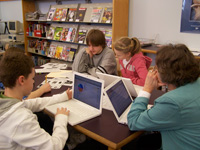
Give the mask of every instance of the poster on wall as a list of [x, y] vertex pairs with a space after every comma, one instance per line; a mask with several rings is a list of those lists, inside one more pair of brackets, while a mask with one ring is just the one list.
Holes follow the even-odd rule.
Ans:
[[200, 0], [183, 0], [182, 7], [181, 25], [181, 30], [180, 30], [181, 32], [192, 33], [200, 33]]

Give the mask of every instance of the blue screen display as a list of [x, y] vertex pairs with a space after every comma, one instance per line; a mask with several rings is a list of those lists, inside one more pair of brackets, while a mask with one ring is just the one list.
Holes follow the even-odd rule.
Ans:
[[85, 103], [94, 107], [98, 109], [100, 109], [101, 92], [102, 84], [101, 82], [95, 81], [81, 76], [75, 75], [74, 84], [74, 98]]
[[118, 82], [108, 90], [106, 92], [116, 112], [118, 116], [119, 118], [127, 108], [132, 102], [132, 100], [128, 93], [124, 84], [121, 79], [119, 82]]

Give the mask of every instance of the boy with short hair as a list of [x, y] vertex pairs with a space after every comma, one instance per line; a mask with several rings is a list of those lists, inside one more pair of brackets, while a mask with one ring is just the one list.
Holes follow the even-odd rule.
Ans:
[[[43, 94], [48, 92], [51, 91], [51, 87], [49, 83], [46, 83], [44, 84], [39, 88], [37, 90], [33, 91], [27, 96], [23, 97], [23, 99], [31, 99], [39, 97], [43, 95]], [[3, 53], [2, 56], [6, 53], [15, 53], [17, 52], [24, 53], [24, 50], [21, 49], [17, 47], [7, 47], [6, 50], [7, 51]], [[0, 90], [4, 90], [4, 86], [2, 82], [0, 80]], [[0, 59], [1, 61], [1, 56]]]
[[0, 65], [0, 79], [3, 83], [5, 87], [4, 95], [0, 95], [0, 149], [18, 150], [35, 149], [62, 150], [68, 137], [67, 124], [69, 112], [66, 108], [57, 109], [52, 136], [40, 127], [36, 116], [31, 112], [37, 112], [43, 110], [45, 106], [71, 99], [72, 95], [71, 91], [68, 89], [65, 93], [55, 95], [51, 97], [39, 98], [32, 99], [28, 100], [22, 100], [23, 96], [28, 95], [32, 91], [34, 80], [35, 73], [33, 61], [27, 56], [22, 53], [6, 53], [1, 60]]
[[72, 70], [75, 71], [82, 73], [87, 73], [93, 76], [97, 76], [96, 73], [96, 72], [100, 72], [115, 75], [117, 75], [117, 64], [113, 50], [107, 47], [106, 42], [105, 36], [103, 32], [98, 29], [91, 29], [88, 33], [86, 38], [86, 42], [88, 47], [86, 48], [81, 49], [77, 54], [74, 61], [72, 66]]

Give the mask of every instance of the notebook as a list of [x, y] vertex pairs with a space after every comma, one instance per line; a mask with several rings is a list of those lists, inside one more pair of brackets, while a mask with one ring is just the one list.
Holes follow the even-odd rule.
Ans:
[[[106, 87], [117, 79], [121, 79], [123, 80], [125, 84], [128, 89], [128, 90], [131, 95], [131, 96], [136, 97], [138, 96], [136, 95], [138, 95], [134, 84], [132, 83], [131, 79], [118, 76], [107, 74], [102, 73], [100, 72], [96, 72], [97, 75], [99, 79], [105, 80], [104, 81], [104, 85], [105, 89]], [[142, 87], [140, 88], [140, 86], [135, 86], [137, 87], [141, 89]]]
[[117, 79], [105, 88], [105, 93], [108, 98], [110, 101], [112, 105], [112, 109], [115, 116], [118, 122], [123, 124], [127, 124], [127, 115], [129, 111], [133, 100], [123, 80], [121, 79]]
[[101, 115], [102, 111], [102, 100], [104, 88], [104, 81], [96, 78], [89, 75], [73, 72], [73, 81], [72, 96], [73, 94], [72, 99], [58, 104], [47, 106], [46, 109], [47, 110], [52, 113], [56, 115], [57, 108], [64, 107], [65, 107], [70, 110], [69, 118], [68, 121], [71, 126], [75, 125], [83, 122], [98, 116]]

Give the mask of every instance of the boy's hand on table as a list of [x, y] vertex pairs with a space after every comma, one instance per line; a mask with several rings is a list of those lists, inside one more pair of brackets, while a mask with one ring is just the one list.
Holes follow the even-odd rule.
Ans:
[[59, 114], [63, 114], [68, 116], [70, 111], [68, 110], [66, 109], [68, 108], [62, 108], [64, 107], [61, 108], [57, 108], [57, 112], [55, 116]]
[[46, 84], [43, 84], [40, 88], [43, 92], [44, 93], [51, 91], [51, 87], [49, 83], [44, 83]]

